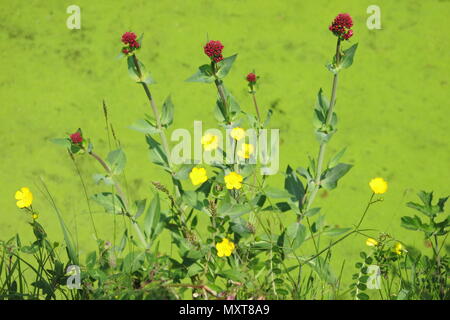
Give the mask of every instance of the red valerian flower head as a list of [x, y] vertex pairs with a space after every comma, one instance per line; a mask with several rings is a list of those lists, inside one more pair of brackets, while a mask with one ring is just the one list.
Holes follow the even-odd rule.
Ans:
[[248, 82], [252, 83], [256, 83], [257, 78], [255, 73], [249, 73], [246, 78]]
[[217, 63], [223, 60], [222, 51], [224, 47], [221, 43], [220, 41], [216, 41], [210, 40], [204, 47], [204, 51], [207, 56]]
[[126, 55], [132, 53], [135, 49], [139, 49], [140, 47], [140, 45], [138, 41], [136, 40], [137, 38], [136, 34], [132, 32], [125, 32], [122, 36], [121, 40], [125, 45], [122, 49], [122, 53], [124, 53]]
[[131, 32], [125, 32], [122, 36], [122, 42], [125, 44], [130, 44], [130, 45], [134, 43], [135, 42], [137, 37], [135, 33]]
[[70, 139], [73, 144], [81, 144], [83, 142], [83, 138], [81, 134], [82, 133], [78, 131], [70, 135]]
[[333, 32], [333, 34], [341, 38], [342, 39], [347, 40], [351, 38], [353, 34], [353, 30], [351, 30], [353, 23], [351, 16], [347, 13], [341, 13], [335, 18], [330, 26], [329, 25], [329, 30]]

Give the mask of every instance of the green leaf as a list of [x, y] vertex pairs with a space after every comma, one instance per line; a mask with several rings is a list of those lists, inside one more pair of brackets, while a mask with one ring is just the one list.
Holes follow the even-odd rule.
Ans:
[[315, 134], [316, 138], [319, 143], [324, 143], [329, 141], [336, 131], [337, 130], [323, 131], [323, 129], [321, 128], [317, 130], [316, 129]]
[[417, 216], [416, 215], [413, 217], [405, 216], [401, 217], [401, 226], [404, 228], [411, 230], [417, 230], [421, 228], [422, 224], [422, 223], [421, 219]]
[[125, 229], [124, 233], [118, 247], [117, 246], [117, 251], [121, 252], [125, 249], [128, 237], [128, 231], [129, 230]]
[[219, 69], [218, 69], [217, 73], [217, 77], [220, 79], [223, 79], [229, 72], [234, 62], [237, 57], [237, 54], [234, 55], [226, 58], [225, 58], [221, 61], [218, 64]]
[[97, 261], [97, 256], [96, 251], [92, 251], [94, 252], [89, 253], [86, 258], [86, 266], [89, 268], [93, 268], [95, 265]]
[[199, 67], [197, 72], [186, 80], [184, 81], [189, 82], [195, 82], [210, 83], [214, 81], [215, 80], [211, 66], [212, 65], [206, 64]]
[[312, 208], [306, 211], [304, 214], [305, 217], [311, 217], [315, 215], [320, 212], [321, 208], [317, 207], [318, 208]]
[[218, 211], [219, 215], [224, 216], [229, 216], [234, 219], [252, 211], [252, 206], [248, 204], [234, 204], [227, 202], [219, 206]]
[[139, 71], [135, 64], [134, 60], [134, 56], [128, 56], [127, 58], [128, 70], [130, 76], [135, 82], [140, 83], [152, 84], [156, 83], [152, 78], [150, 73], [146, 71], [145, 66], [139, 61], [138, 60]]
[[271, 205], [263, 209], [263, 211], [278, 211], [285, 212], [293, 209], [291, 207], [288, 202], [278, 202], [273, 206]]
[[266, 118], [264, 121], [264, 124], [263, 125], [265, 128], [268, 127], [269, 124], [272, 116], [273, 114], [273, 110], [271, 109], [269, 109], [267, 113]]
[[168, 96], [165, 101], [162, 108], [161, 121], [161, 125], [166, 128], [170, 126], [173, 122], [174, 112], [174, 106], [172, 101], [171, 96]]
[[358, 299], [361, 300], [369, 300], [369, 296], [366, 294], [362, 292], [360, 292], [357, 296]]
[[[229, 116], [233, 118], [235, 116], [241, 112], [241, 110], [238, 102], [237, 101], [228, 89], [222, 84], [223, 86], [225, 96], [227, 100], [228, 107], [229, 107], [230, 114]], [[226, 112], [226, 111], [220, 96], [218, 93], [218, 103], [220, 103], [220, 107], [223, 108], [223, 112], [225, 116]]]
[[130, 126], [130, 129], [135, 130], [141, 132], [145, 134], [152, 134], [159, 133], [159, 129], [148, 121], [149, 120], [142, 119], [138, 119], [134, 124]]
[[294, 202], [299, 202], [303, 197], [305, 193], [305, 190], [303, 185], [296, 174], [290, 166], [288, 165], [286, 170], [284, 186], [285, 190], [291, 195], [291, 200]]
[[431, 209], [419, 204], [411, 202], [408, 202], [406, 205], [411, 208], [416, 210], [428, 216], [432, 216]]
[[150, 148], [150, 157], [152, 162], [158, 165], [162, 166], [166, 168], [170, 168], [169, 167], [168, 159], [166, 154], [159, 143], [149, 135], [146, 135], [146, 141]]
[[231, 222], [230, 221], [231, 229], [232, 231], [239, 236], [244, 238], [249, 236], [252, 234], [252, 230], [249, 227], [248, 222], [241, 218], [237, 219], [235, 220], [237, 221]]
[[184, 191], [182, 195], [182, 199], [185, 203], [191, 207], [200, 211], [202, 211], [205, 207], [205, 202], [204, 204], [205, 199], [205, 195], [203, 192], [189, 191]]
[[196, 165], [194, 164], [182, 164], [176, 172], [174, 176], [175, 179], [180, 180], [184, 180], [189, 178], [189, 174]]
[[126, 162], [126, 156], [122, 149], [118, 149], [110, 152], [107, 157], [106, 160], [109, 165], [112, 172], [112, 174], [118, 174], [122, 173], [123, 169], [125, 168]]
[[336, 278], [331, 271], [330, 266], [322, 257], [318, 257], [306, 263], [317, 273], [317, 274], [320, 278], [329, 284], [333, 286], [336, 286], [337, 282]]
[[102, 192], [104, 193], [99, 193], [92, 196], [92, 200], [103, 207], [105, 210], [107, 212], [115, 214], [121, 214], [126, 211], [122, 200], [117, 194], [115, 194], [108, 192]]
[[328, 112], [329, 106], [329, 102], [327, 98], [325, 96], [322, 88], [320, 88], [319, 93], [318, 91], [317, 97], [315, 109], [322, 112], [323, 115], [326, 116]]
[[339, 161], [345, 153], [347, 149], [347, 147], [346, 147], [341, 150], [335, 155], [333, 156], [328, 165], [328, 169], [329, 168], [336, 166], [339, 162]]
[[79, 265], [79, 261], [77, 252], [76, 247], [74, 244], [74, 242], [69, 230], [66, 225], [62, 216], [59, 211], [57, 207], [53, 204], [53, 207], [57, 215], [63, 235], [66, 246], [68, 256], [69, 256], [70, 261], [77, 265]]
[[234, 281], [243, 282], [245, 279], [245, 274], [238, 270], [230, 269], [226, 270], [225, 270], [217, 274], [220, 276], [226, 279], [232, 280]]
[[144, 231], [148, 238], [152, 238], [154, 234], [156, 227], [160, 221], [161, 210], [160, 209], [160, 202], [159, 195], [160, 194], [156, 193], [147, 211], [144, 222]]
[[293, 250], [294, 250], [299, 247], [304, 241], [306, 237], [306, 227], [302, 224], [295, 222], [294, 221], [286, 230], [286, 236], [285, 240], [289, 241], [289, 247]]
[[340, 67], [343, 68], [349, 68], [353, 63], [354, 56], [357, 48], [358, 47], [358, 43], [356, 43], [349, 48], [343, 51], [344, 54], [342, 58], [341, 57]]
[[134, 219], [138, 219], [143, 213], [145, 209], [147, 200], [145, 199], [141, 200], [136, 200], [135, 203], [135, 212]]
[[137, 271], [141, 268], [144, 263], [145, 259], [145, 252], [131, 252], [124, 258], [123, 262], [123, 266], [122, 268], [123, 272], [132, 273], [136, 272]]
[[440, 198], [437, 205], [439, 209], [438, 213], [439, 212], [440, 213], [444, 212], [445, 203], [446, 203], [449, 198], [449, 196], [442, 198]]
[[291, 195], [288, 191], [279, 189], [271, 186], [266, 186], [264, 189], [264, 193], [270, 198], [287, 198], [291, 197]]
[[70, 148], [71, 146], [71, 144], [70, 139], [66, 138], [53, 138], [49, 140], [49, 141], [57, 145], [64, 146], [62, 147]]
[[331, 190], [337, 187], [337, 183], [339, 179], [343, 177], [353, 166], [353, 165], [341, 163], [330, 169], [326, 170], [325, 174], [325, 178], [321, 181], [321, 185], [327, 190]]

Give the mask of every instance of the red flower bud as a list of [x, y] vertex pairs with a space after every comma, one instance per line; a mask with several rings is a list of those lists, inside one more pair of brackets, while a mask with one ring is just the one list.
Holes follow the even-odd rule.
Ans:
[[341, 39], [348, 40], [353, 34], [353, 30], [351, 30], [353, 23], [352, 19], [350, 15], [346, 13], [342, 13], [337, 16], [329, 27], [329, 30], [333, 32], [333, 34], [341, 38]]
[[246, 78], [248, 82], [252, 83], [256, 83], [257, 78], [255, 74], [256, 73], [249, 73]]
[[70, 135], [71, 142], [74, 144], [80, 144], [84, 141], [83, 140], [81, 133], [78, 131]]
[[347, 40], [351, 37], [352, 37], [353, 34], [353, 30], [348, 30], [343, 36], [344, 39]]
[[206, 55], [216, 62], [221, 62], [219, 61], [223, 60], [222, 51], [224, 47], [221, 43], [220, 41], [214, 41], [212, 40], [207, 43], [204, 47], [204, 51]]

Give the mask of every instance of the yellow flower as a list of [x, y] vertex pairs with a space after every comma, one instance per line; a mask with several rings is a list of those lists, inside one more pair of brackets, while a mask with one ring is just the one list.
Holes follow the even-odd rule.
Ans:
[[369, 246], [374, 247], [378, 245], [378, 241], [372, 238], [368, 238], [366, 241], [366, 245]]
[[386, 192], [388, 188], [388, 185], [386, 181], [382, 178], [375, 178], [370, 181], [369, 185], [372, 190], [375, 194], [382, 194]]
[[38, 219], [39, 215], [39, 214], [34, 212], [33, 214], [32, 212], [32, 219], [34, 220]]
[[224, 177], [225, 182], [226, 184], [226, 188], [229, 189], [240, 189], [242, 186], [243, 177], [239, 174], [235, 172], [230, 172], [229, 174]]
[[206, 151], [209, 151], [217, 149], [218, 145], [218, 137], [209, 133], [206, 133], [201, 139], [201, 143]]
[[206, 172], [207, 171], [203, 168], [193, 168], [189, 174], [189, 177], [193, 185], [198, 185], [204, 183], [208, 178]]
[[397, 255], [401, 255], [403, 252], [407, 252], [407, 251], [404, 247], [400, 242], [397, 242], [394, 246], [393, 250]]
[[239, 127], [236, 127], [232, 129], [230, 134], [232, 138], [238, 141], [239, 140], [243, 139], [245, 136], [245, 131], [244, 129]]
[[222, 241], [222, 242], [216, 244], [217, 254], [220, 257], [226, 256], [230, 256], [231, 255], [235, 248], [235, 247], [234, 243], [230, 241], [226, 238], [225, 237]]
[[240, 149], [237, 153], [239, 157], [247, 159], [250, 158], [251, 155], [254, 151], [254, 146], [251, 144], [243, 144], [241, 150]]
[[32, 203], [33, 199], [33, 196], [30, 190], [26, 187], [22, 187], [20, 190], [16, 191], [15, 195], [15, 199], [18, 200], [16, 204], [19, 208], [23, 208], [30, 207]]

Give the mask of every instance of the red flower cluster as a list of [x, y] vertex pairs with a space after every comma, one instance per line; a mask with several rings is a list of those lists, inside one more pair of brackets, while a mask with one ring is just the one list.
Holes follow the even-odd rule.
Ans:
[[121, 40], [126, 46], [123, 47], [122, 52], [125, 54], [127, 54], [131, 52], [136, 49], [140, 48], [140, 46], [139, 42], [136, 41], [137, 37], [135, 33], [131, 32], [125, 32], [122, 36]]
[[221, 43], [220, 41], [214, 41], [212, 40], [207, 43], [204, 47], [204, 51], [206, 55], [216, 62], [219, 62], [223, 60], [222, 51], [224, 47]]
[[80, 144], [84, 141], [83, 140], [81, 133], [78, 131], [70, 135], [70, 139], [73, 144]]
[[347, 13], [341, 13], [336, 17], [332, 23], [329, 28], [329, 30], [333, 32], [333, 34], [339, 37], [341, 37], [341, 39], [348, 40], [353, 34], [353, 30], [351, 30], [353, 23], [351, 16]]
[[256, 83], [257, 78], [255, 73], [249, 73], [246, 78], [248, 82], [252, 83]]

